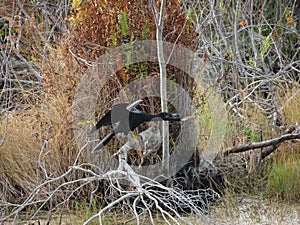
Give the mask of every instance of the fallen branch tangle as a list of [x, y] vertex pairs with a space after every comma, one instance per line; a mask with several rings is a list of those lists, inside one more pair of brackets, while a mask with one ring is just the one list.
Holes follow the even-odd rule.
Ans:
[[[193, 191], [186, 191], [175, 186], [169, 187], [162, 184], [162, 183], [136, 173], [133, 170], [127, 162], [127, 154], [129, 150], [137, 146], [143, 146], [145, 150], [150, 140], [157, 138], [156, 132], [150, 132], [154, 128], [150, 128], [140, 134], [144, 138], [141, 140], [129, 135], [129, 141], [118, 150], [117, 154], [119, 158], [119, 166], [117, 171], [111, 171], [104, 176], [109, 180], [117, 183], [117, 185], [112, 184], [111, 187], [119, 187], [114, 190], [122, 194], [117, 199], [109, 203], [96, 214], [89, 218], [84, 224], [87, 224], [98, 217], [100, 225], [102, 222], [103, 213], [111, 209], [118, 204], [128, 204], [126, 200], [131, 199], [132, 205], [129, 205], [135, 217], [136, 223], [139, 224], [142, 216], [144, 221], [148, 214], [149, 223], [155, 224], [152, 213], [154, 207], [157, 211], [156, 214], [159, 213], [167, 224], [180, 224], [180, 222], [184, 222], [187, 224], [192, 224], [188, 220], [180, 214], [183, 212], [193, 213], [197, 216], [203, 216], [204, 211], [208, 205], [208, 199], [214, 199], [219, 198], [219, 195], [211, 189], [201, 189]], [[129, 185], [134, 187], [134, 190], [128, 191], [119, 183], [121, 180], [129, 182]]]
[[[118, 206], [130, 214], [137, 224], [141, 224], [146, 221], [151, 224], [155, 224], [154, 217], [160, 216], [166, 224], [179, 224], [181, 223], [192, 224], [182, 213], [189, 213], [199, 216], [203, 218], [204, 214], [209, 202], [220, 197], [213, 189], [209, 188], [183, 189], [182, 182], [183, 177], [172, 178], [172, 185], [165, 185], [169, 182], [159, 182], [161, 176], [153, 179], [144, 176], [135, 172], [131, 166], [127, 163], [127, 154], [130, 149], [140, 147], [142, 152], [141, 156], [146, 156], [148, 152], [144, 152], [150, 141], [160, 136], [155, 132], [148, 132], [154, 128], [150, 128], [144, 132], [142, 140], [134, 137], [129, 137], [129, 141], [124, 145], [120, 149], [115, 155], [118, 155], [119, 161], [119, 167], [115, 170], [111, 170], [105, 173], [101, 173], [101, 168], [93, 164], [85, 163], [83, 164], [79, 163], [80, 156], [84, 154], [87, 144], [80, 150], [77, 157], [72, 166], [63, 174], [56, 177], [52, 176], [48, 176], [46, 168], [43, 163], [39, 164], [45, 174], [45, 180], [39, 184], [25, 200], [20, 205], [6, 203], [6, 207], [12, 207], [13, 209], [10, 214], [5, 217], [1, 218], [0, 222], [9, 221], [18, 221], [23, 210], [29, 207], [35, 206], [35, 210], [30, 216], [29, 221], [35, 220], [36, 218], [43, 209], [49, 207], [48, 221], [50, 222], [51, 214], [56, 212], [62, 207], [69, 204], [71, 199], [80, 191], [90, 189], [90, 200], [95, 195], [100, 183], [106, 182], [105, 193], [109, 195], [105, 197], [106, 205], [85, 221], [85, 225], [97, 219], [99, 224], [103, 224], [104, 213], [114, 210]], [[243, 152], [253, 149], [262, 148], [266, 148], [261, 152], [265, 157], [275, 151], [279, 144], [285, 141], [300, 139], [300, 129], [297, 123], [288, 129], [282, 136], [269, 140], [232, 148], [226, 151], [224, 155]], [[188, 178], [183, 182], [187, 182], [191, 177], [196, 179], [200, 175], [198, 170], [206, 168], [199, 166], [201, 163], [195, 167], [187, 165], [187, 170], [183, 174], [187, 173]], [[60, 202], [53, 206], [50, 205], [54, 198], [64, 192], [64, 201]], [[67, 179], [77, 173], [84, 173], [86, 178]], [[49, 187], [53, 187], [49, 192]], [[154, 147], [151, 151], [155, 151]], [[213, 179], [208, 177], [209, 180]]]
[[[41, 162], [40, 165], [45, 174], [45, 178], [20, 205], [13, 205], [6, 203], [7, 206], [14, 207], [10, 214], [0, 219], [0, 222], [10, 221], [17, 222], [20, 220], [23, 210], [30, 207], [34, 207], [35, 211], [27, 214], [28, 223], [36, 220], [43, 209], [48, 208], [48, 214], [47, 219], [50, 224], [52, 213], [56, 214], [64, 205], [68, 205], [73, 197], [79, 192], [86, 190], [90, 190], [90, 198], [92, 200], [102, 182], [105, 182], [105, 206], [85, 221], [84, 224], [88, 224], [97, 219], [99, 224], [104, 224], [103, 218], [105, 218], [104, 213], [115, 210], [117, 206], [125, 211], [126, 215], [131, 215], [137, 224], [155, 224], [154, 218], [161, 217], [165, 224], [192, 224], [182, 213], [190, 213], [201, 218], [204, 218], [204, 213], [208, 206], [209, 201], [220, 198], [219, 194], [214, 191], [210, 188], [191, 190], [183, 190], [179, 183], [174, 178], [171, 185], [167, 185], [160, 181], [162, 177], [152, 179], [136, 173], [127, 162], [127, 155], [128, 151], [138, 144], [142, 144], [146, 147], [156, 134], [151, 132], [146, 135], [144, 130], [143, 141], [134, 137], [129, 137], [129, 141], [121, 147], [117, 154], [119, 158], [119, 167], [115, 170], [111, 170], [105, 173], [101, 173], [101, 168], [93, 164], [85, 163], [79, 163], [79, 159], [84, 153], [87, 148], [87, 144], [81, 148], [75, 161], [64, 174], [56, 177], [47, 175], [47, 170]], [[62, 194], [64, 195], [64, 200], [51, 207], [52, 202], [55, 197]], [[68, 177], [71, 177], [77, 173], [84, 173], [86, 178], [79, 178], [68, 181]]]
[[[135, 174], [135, 181], [143, 180], [145, 182], [141, 185], [135, 182], [130, 184], [136, 188], [133, 191], [127, 191], [122, 189], [118, 179], [113, 182], [119, 183], [115, 186], [113, 184], [112, 187], [119, 187], [114, 190], [120, 193], [119, 197], [109, 203], [97, 213], [88, 219], [84, 224], [87, 224], [93, 220], [99, 218], [99, 224], [103, 224], [102, 218], [103, 213], [112, 209], [119, 204], [123, 205], [126, 204], [132, 211], [135, 216], [136, 223], [141, 224], [140, 222], [141, 218], [146, 219], [148, 213], [148, 220], [154, 225], [152, 212], [154, 208], [158, 211], [154, 214], [160, 214], [164, 219], [167, 224], [180, 224], [180, 222], [190, 223], [190, 222], [179, 213], [182, 212], [191, 212], [198, 216], [203, 216], [203, 209], [199, 206], [199, 202], [203, 197], [204, 192], [208, 195], [214, 195], [214, 193], [212, 192], [201, 190], [192, 194], [174, 187], [167, 187], [154, 180]], [[132, 177], [126, 175], [122, 177], [127, 181], [132, 181]], [[124, 171], [114, 171], [115, 173], [125, 175]], [[128, 205], [129, 198], [133, 205]]]
[[[226, 156], [233, 153], [239, 153], [259, 148], [263, 148], [271, 146], [274, 146], [275, 148], [276, 149], [278, 145], [285, 141], [292, 140], [300, 139], [300, 128], [298, 124], [297, 124], [288, 128], [282, 136], [274, 138], [269, 140], [258, 142], [254, 142], [246, 145], [235, 147], [233, 147], [225, 151], [224, 155]], [[295, 131], [298, 133], [293, 133], [291, 132]]]

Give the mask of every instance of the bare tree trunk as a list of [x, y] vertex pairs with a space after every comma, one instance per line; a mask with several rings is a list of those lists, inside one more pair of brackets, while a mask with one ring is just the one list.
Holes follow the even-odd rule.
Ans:
[[[156, 31], [157, 47], [157, 51], [160, 70], [160, 87], [161, 103], [161, 107], [163, 112], [167, 112], [168, 111], [167, 106], [168, 98], [167, 100], [166, 73], [166, 67], [164, 58], [163, 47], [163, 35], [164, 17], [166, 2], [166, 0], [162, 0], [160, 6], [160, 10], [159, 14], [158, 11], [154, 1], [152, 0], [151, 2], [157, 29]], [[164, 175], [168, 176], [169, 172], [169, 125], [168, 121], [163, 121], [162, 123], [163, 151], [162, 158]]]

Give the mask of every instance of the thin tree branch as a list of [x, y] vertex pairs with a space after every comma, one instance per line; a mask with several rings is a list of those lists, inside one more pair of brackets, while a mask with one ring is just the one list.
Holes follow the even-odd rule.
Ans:
[[[233, 153], [239, 153], [254, 149], [267, 147], [270, 146], [276, 146], [281, 143], [285, 141], [292, 140], [300, 139], [300, 136], [299, 127], [297, 124], [293, 126], [292, 127], [289, 131], [285, 132], [288, 133], [281, 136], [266, 141], [256, 142], [251, 143], [246, 145], [235, 147], [233, 147], [225, 151], [224, 155], [226, 156]], [[295, 134], [289, 133], [286, 132], [291, 132], [293, 131], [295, 130], [298, 132]]]

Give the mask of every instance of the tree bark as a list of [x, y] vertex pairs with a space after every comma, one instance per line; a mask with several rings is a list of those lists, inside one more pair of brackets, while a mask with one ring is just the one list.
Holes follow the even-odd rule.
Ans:
[[[156, 26], [157, 52], [160, 71], [160, 87], [161, 107], [163, 112], [167, 112], [168, 111], [167, 104], [168, 101], [167, 96], [167, 84], [166, 71], [166, 67], [164, 58], [163, 47], [163, 35], [164, 17], [166, 2], [166, 0], [162, 0], [160, 6], [160, 10], [159, 14], [158, 11], [154, 1], [152, 0], [151, 3], [154, 15]], [[168, 121], [163, 121], [162, 124], [162, 164], [164, 175], [167, 176], [169, 175], [169, 125]]]

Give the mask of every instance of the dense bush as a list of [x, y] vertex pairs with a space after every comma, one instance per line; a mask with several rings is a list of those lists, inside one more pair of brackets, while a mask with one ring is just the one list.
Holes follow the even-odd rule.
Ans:
[[[0, 105], [1, 118], [0, 129], [0, 204], [7, 202], [19, 203], [25, 199], [47, 175], [56, 176], [63, 174], [74, 161], [78, 152], [72, 132], [73, 123], [71, 109], [75, 89], [81, 77], [85, 75], [88, 65], [108, 50], [125, 42], [141, 40], [155, 39], [156, 29], [151, 9], [148, 2], [143, 0], [117, 1], [110, 0], [72, 1], [67, 6], [63, 0], [47, 1], [5, 1], [0, 2], [0, 38], [1, 42]], [[278, 1], [274, 2], [252, 1], [177, 1], [168, 1], [165, 18], [164, 40], [183, 45], [193, 50], [201, 57], [209, 62], [216, 79], [212, 87], [219, 87], [218, 91], [225, 99], [230, 120], [228, 127], [224, 148], [269, 138], [282, 133], [288, 124], [296, 123], [299, 116], [299, 103], [294, 99], [299, 99], [299, 71], [300, 67], [299, 34], [299, 3], [295, 1]], [[102, 115], [111, 104], [120, 89], [140, 76], [158, 76], [158, 65], [148, 62], [122, 67], [99, 96], [104, 107], [99, 107], [97, 114]], [[197, 93], [193, 82], [181, 71], [168, 65], [168, 77], [184, 87], [196, 101], [205, 102], [205, 95]], [[297, 176], [290, 166], [275, 164], [268, 181], [270, 193], [275, 195], [285, 181], [276, 183], [276, 177], [284, 178], [286, 172]], [[48, 190], [40, 190], [44, 197], [65, 182], [77, 178], [85, 177], [85, 173], [77, 173], [53, 183]], [[92, 188], [88, 187], [72, 199], [88, 201]], [[150, 98], [145, 101], [149, 103], [148, 110], [159, 111], [158, 99]], [[198, 104], [199, 111], [195, 114], [202, 116], [209, 128], [210, 118], [203, 113], [207, 110], [202, 104]], [[66, 197], [59, 192], [48, 206], [57, 204]], [[288, 155], [290, 149], [283, 146], [280, 150]], [[63, 187], [67, 190], [73, 190], [78, 184]], [[292, 198], [281, 193], [283, 197]], [[294, 167], [299, 165], [293, 161]], [[300, 152], [292, 153], [298, 156]], [[295, 178], [289, 177], [289, 182]]]

